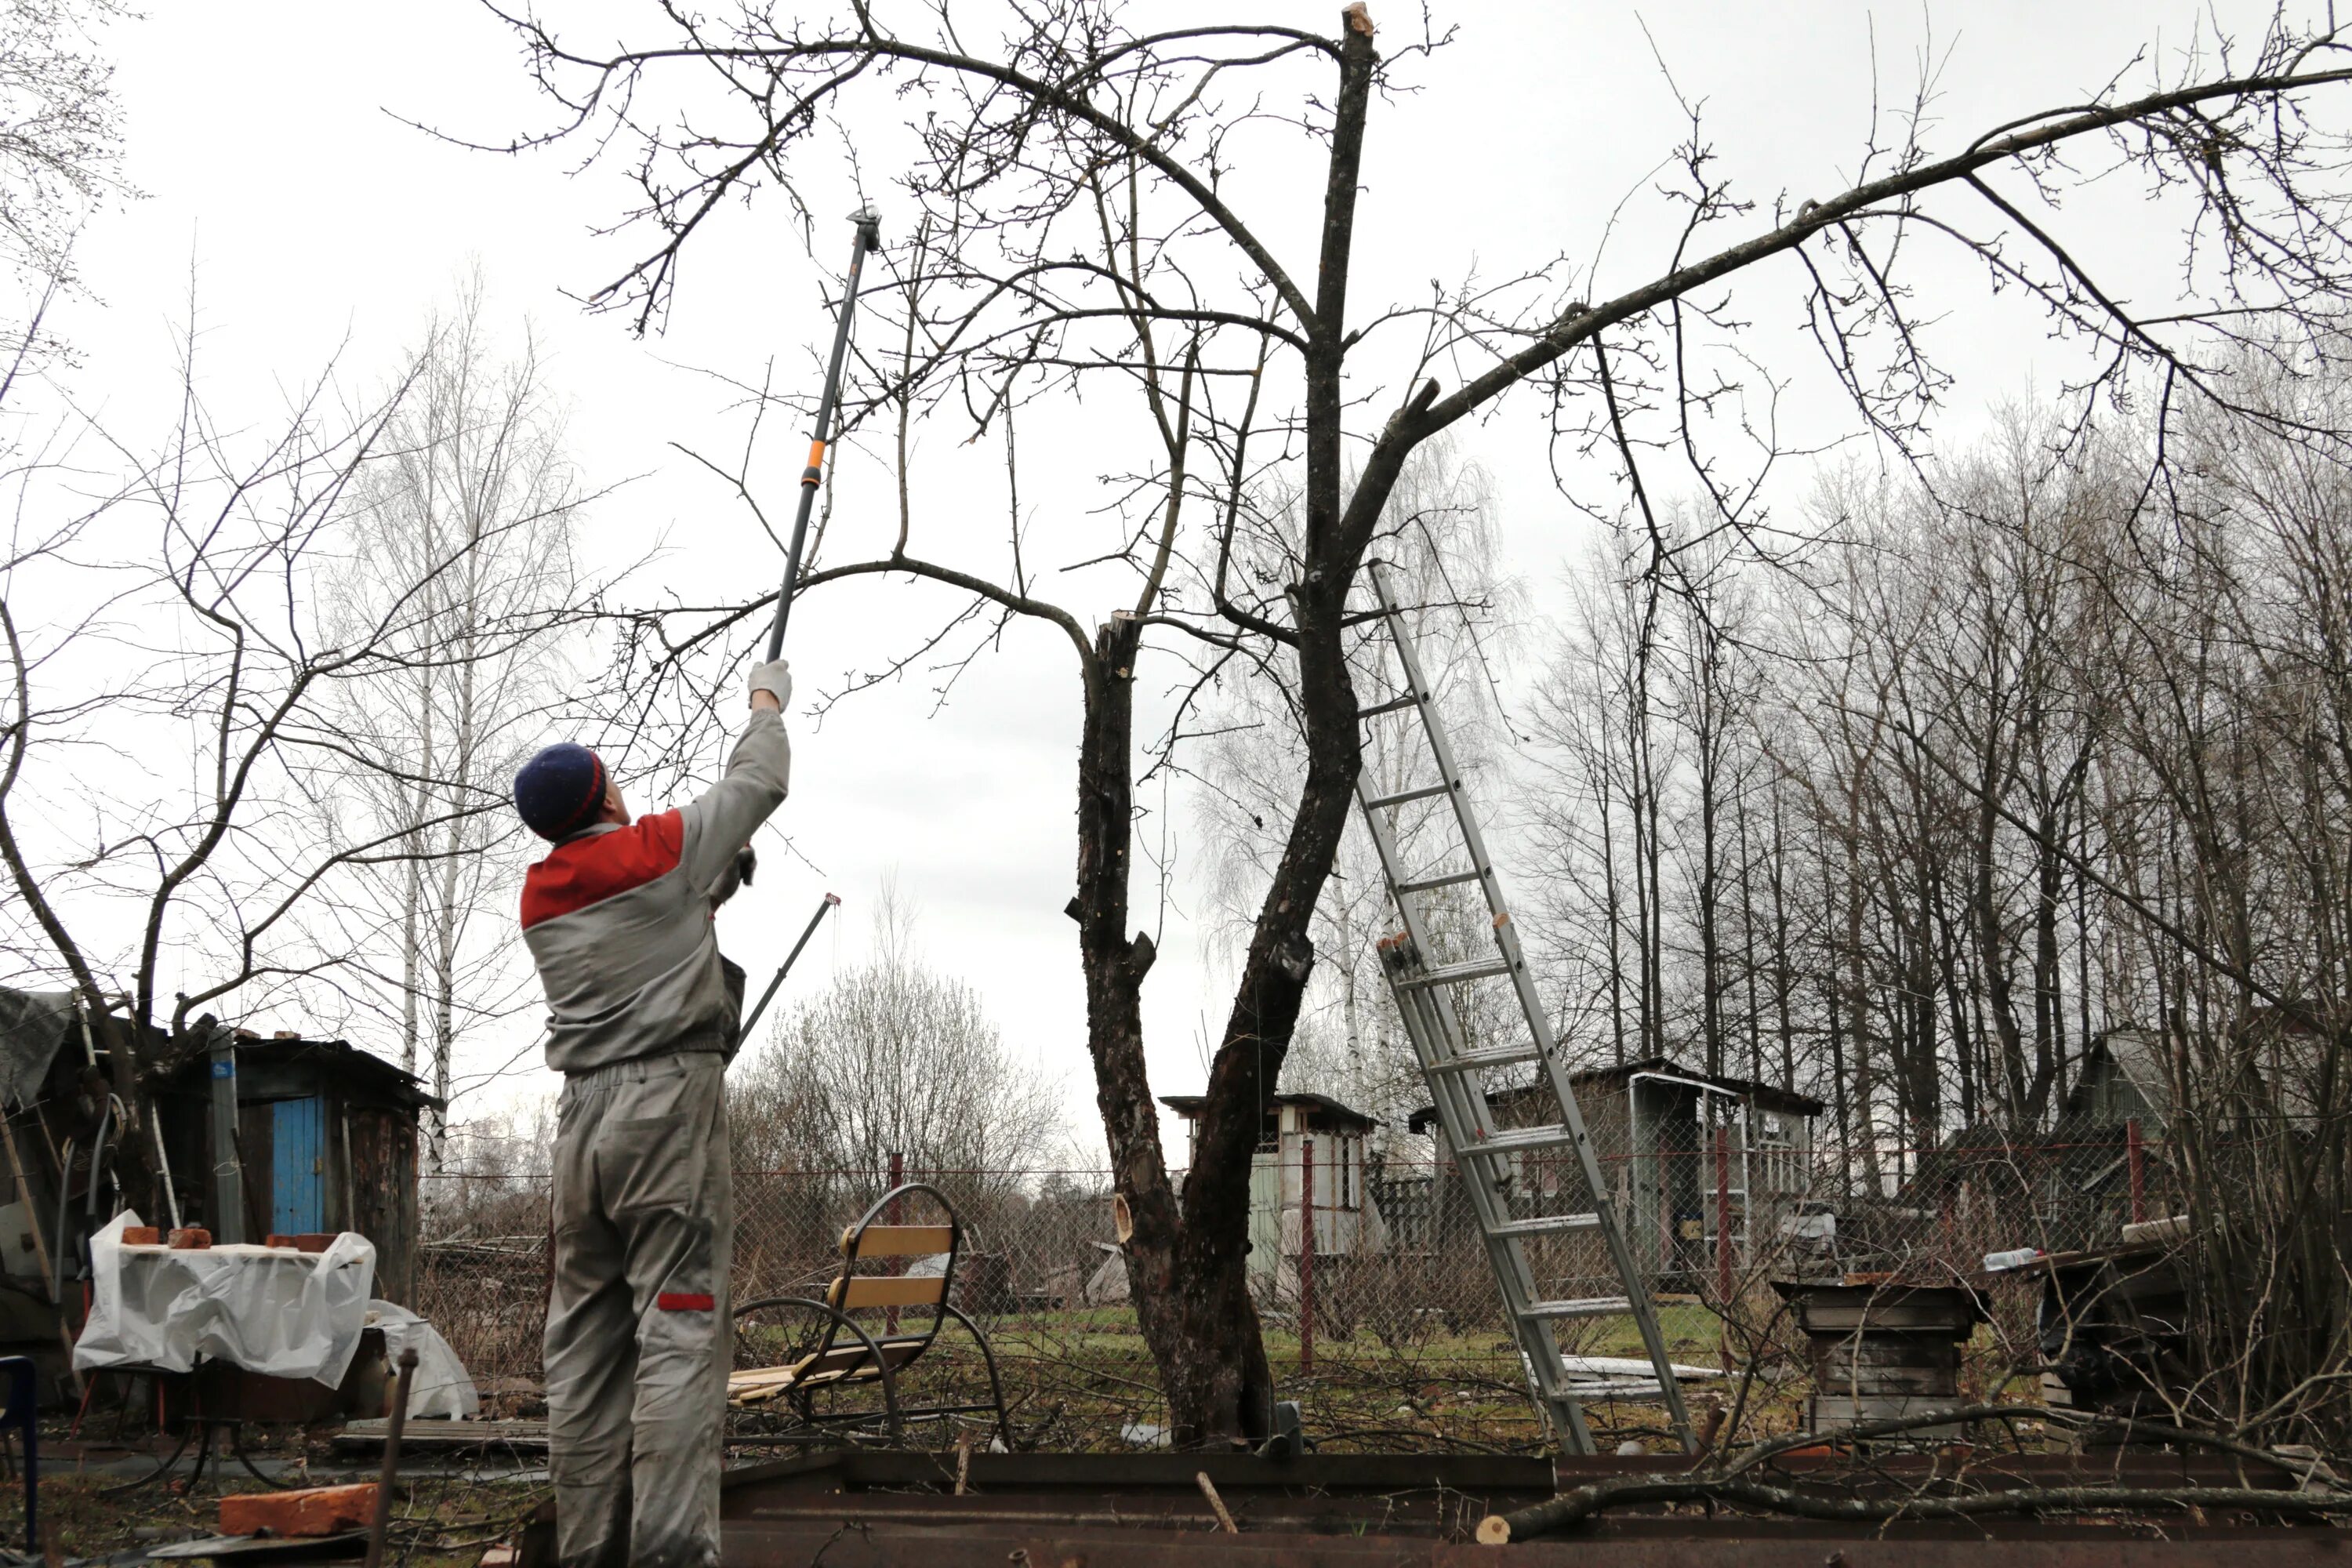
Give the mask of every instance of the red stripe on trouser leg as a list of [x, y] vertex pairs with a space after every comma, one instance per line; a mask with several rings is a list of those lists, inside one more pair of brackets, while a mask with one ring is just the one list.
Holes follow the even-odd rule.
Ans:
[[705, 1293], [681, 1293], [665, 1292], [657, 1296], [656, 1306], [660, 1310], [673, 1311], [715, 1310], [715, 1300], [712, 1295]]

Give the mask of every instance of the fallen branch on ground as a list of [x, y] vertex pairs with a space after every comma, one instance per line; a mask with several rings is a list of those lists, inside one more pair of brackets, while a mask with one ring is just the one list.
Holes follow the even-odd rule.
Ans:
[[[1722, 1503], [1827, 1521], [1868, 1522], [2012, 1513], [2245, 1509], [2304, 1516], [2352, 1515], [2352, 1494], [2308, 1489], [2325, 1463], [2264, 1450], [2236, 1438], [2136, 1419], [2026, 1405], [1982, 1405], [1866, 1422], [1823, 1433], [1792, 1434], [1755, 1447], [1725, 1467], [1669, 1477], [1636, 1476], [1601, 1480], [1507, 1515], [1489, 1515], [1477, 1528], [1481, 1543], [1501, 1544], [1573, 1526], [1611, 1509], [1649, 1503]], [[2032, 1419], [2077, 1430], [2105, 1427], [2217, 1450], [2268, 1465], [2293, 1479], [2297, 1489], [2188, 1487], [2159, 1489], [2107, 1487], [2021, 1488], [1967, 1494], [1874, 1499], [1840, 1498], [1746, 1479], [1744, 1472], [1794, 1449], [1897, 1436], [1924, 1427], [2009, 1419]]]

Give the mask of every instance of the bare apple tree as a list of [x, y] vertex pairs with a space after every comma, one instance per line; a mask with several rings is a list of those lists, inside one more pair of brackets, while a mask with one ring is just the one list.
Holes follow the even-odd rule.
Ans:
[[[1914, 449], [1945, 380], [1934, 360], [1911, 258], [1928, 246], [1954, 247], [2087, 353], [2078, 416], [2126, 392], [2163, 405], [2189, 386], [2230, 404], [2214, 356], [2264, 319], [2332, 334], [2345, 264], [2343, 139], [2309, 117], [2312, 100], [2347, 79], [2336, 37], [2279, 24], [2203, 75], [2149, 80], [1930, 148], [1924, 111], [1856, 151], [1856, 183], [1762, 216], [1718, 177], [1697, 114], [1670, 160], [1680, 226], [1668, 254], [1601, 279], [1565, 258], [1502, 282], [1474, 276], [1466, 236], [1456, 284], [1408, 300], [1351, 299], [1368, 127], [1388, 93], [1445, 66], [1437, 36], [1379, 52], [1364, 5], [1349, 6], [1334, 35], [1247, 22], [1138, 31], [1116, 0], [887, 5], [856, 1], [797, 19], [761, 4], [647, 5], [618, 46], [507, 12], [555, 116], [504, 151], [572, 142], [635, 184], [615, 227], [640, 238], [632, 263], [595, 297], [641, 330], [659, 321], [689, 249], [717, 244], [747, 197], [796, 203], [854, 123], [866, 156], [887, 143], [903, 207], [852, 406], [864, 436], [884, 444], [949, 425], [1006, 443], [1009, 526], [995, 562], [971, 559], [969, 487], [953, 492], [954, 531], [915, 526], [934, 503], [906, 476], [896, 538], [864, 558], [811, 561], [801, 589], [870, 576], [918, 578], [963, 597], [943, 627], [903, 659], [963, 662], [1012, 621], [1032, 621], [1070, 647], [1084, 703], [1077, 764], [1076, 919], [1098, 1104], [1130, 1231], [1124, 1246], [1139, 1320], [1183, 1439], [1219, 1442], [1265, 1429], [1271, 1384], [1245, 1272], [1251, 1152], [1317, 958], [1311, 934], [1363, 759], [1351, 598], [1407, 462], [1422, 445], [1519, 388], [1546, 411], [1569, 471], [1580, 453], [1614, 473], [1644, 578], [1670, 591], [1696, 543], [1762, 542], [1761, 479], [1779, 453], [1738, 394], [1766, 395], [1739, 331], [1768, 290], [1804, 313], [1860, 428]], [[1130, 927], [1139, 679], [1147, 657], [1174, 695], [1280, 662], [1300, 737], [1300, 768], [1213, 1060], [1181, 1191], [1170, 1177], [1143, 1052], [1140, 994], [1157, 949]], [[2183, 307], [2137, 315], [2068, 247], [2062, 198], [2095, 179], [2139, 180], [2151, 194], [2148, 241], [2183, 258]], [[1048, 422], [1103, 475], [1097, 506], [1068, 521], [1048, 564], [1024, 511], [1014, 424], [1031, 440]], [[746, 595], [738, 603], [663, 607], [634, 623], [634, 653], [664, 672], [742, 642], [772, 600]], [[1282, 581], [1240, 573], [1234, 542], [1275, 475], [1297, 497], [1296, 546]], [[1701, 499], [1708, 526], [1675, 535], [1655, 521], [1652, 498], [1669, 477]], [[1076, 599], [1048, 598], [1047, 574], [1083, 563]]]

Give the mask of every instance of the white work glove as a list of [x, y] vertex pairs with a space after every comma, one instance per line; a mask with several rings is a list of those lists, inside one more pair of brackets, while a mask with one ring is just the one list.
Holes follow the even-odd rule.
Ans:
[[749, 692], [769, 691], [776, 697], [780, 708], [788, 706], [792, 689], [792, 681], [787, 660], [781, 658], [756, 665], [751, 673], [748, 683]]

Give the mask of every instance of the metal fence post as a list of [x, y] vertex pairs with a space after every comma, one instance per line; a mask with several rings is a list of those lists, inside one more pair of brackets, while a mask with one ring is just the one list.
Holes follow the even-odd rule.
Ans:
[[1733, 1288], [1733, 1266], [1730, 1216], [1729, 1178], [1730, 1164], [1728, 1127], [1717, 1126], [1715, 1136], [1717, 1258], [1718, 1300], [1727, 1310]]
[[[903, 1184], [905, 1177], [905, 1158], [903, 1152], [893, 1151], [888, 1155], [888, 1187], [894, 1190]], [[902, 1200], [895, 1199], [890, 1203], [887, 1217], [888, 1225], [897, 1226], [902, 1221]], [[886, 1311], [886, 1333], [896, 1335], [899, 1330], [898, 1310], [895, 1306]], [[903, 1261], [893, 1264], [891, 1271], [895, 1273], [904, 1267]]]
[[1300, 1289], [1299, 1331], [1301, 1373], [1312, 1373], [1314, 1351], [1315, 1258], [1314, 1141], [1311, 1136], [1301, 1139], [1302, 1157], [1301, 1237], [1298, 1268]]
[[2131, 1220], [2135, 1225], [2147, 1221], [2146, 1188], [2146, 1148], [2140, 1121], [2136, 1118], [2126, 1120], [2126, 1134]]

